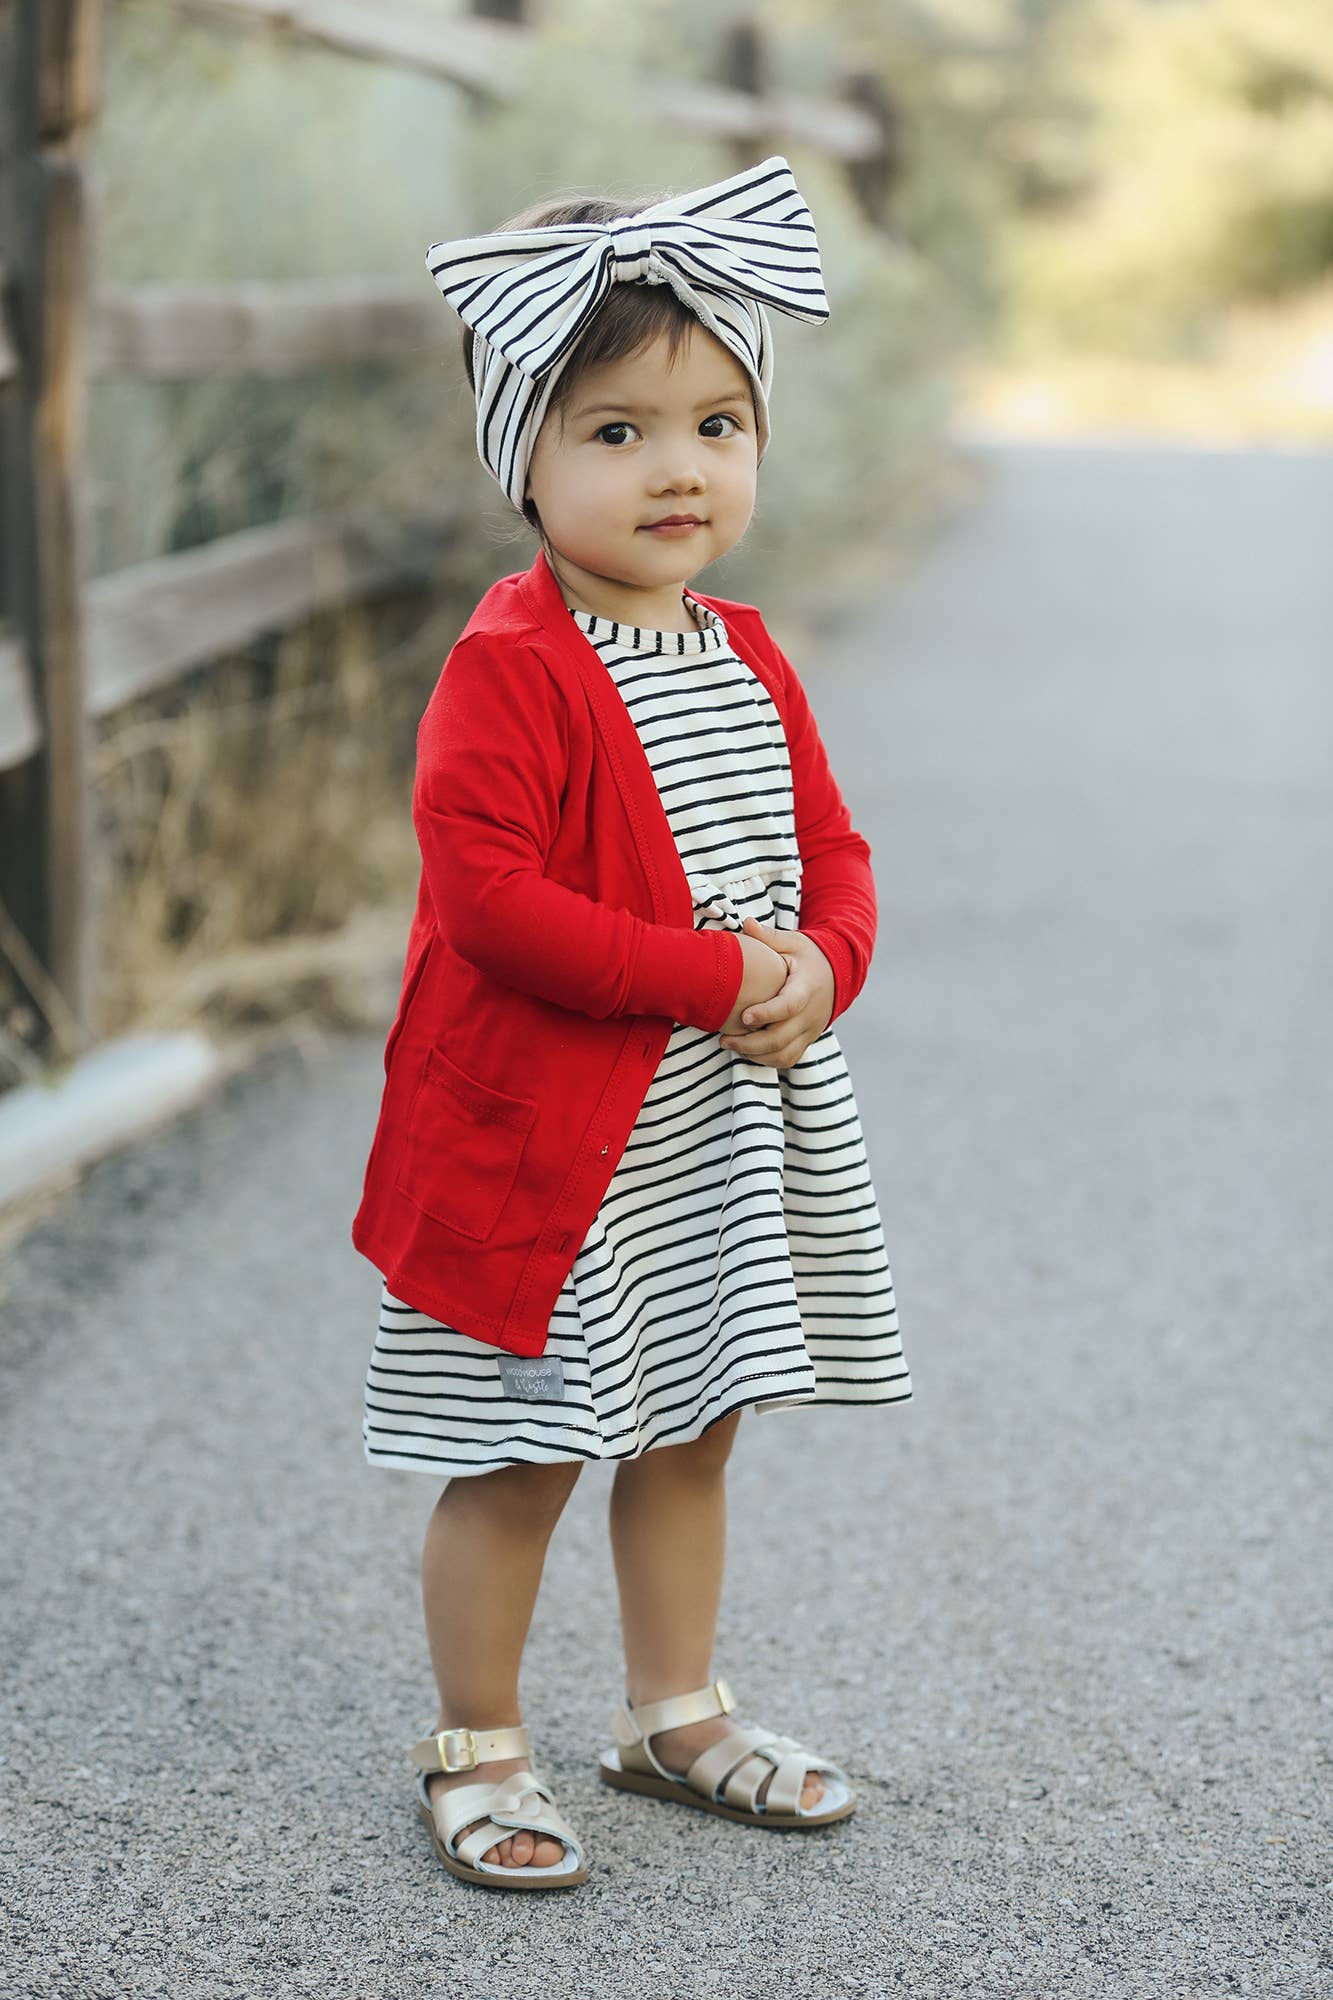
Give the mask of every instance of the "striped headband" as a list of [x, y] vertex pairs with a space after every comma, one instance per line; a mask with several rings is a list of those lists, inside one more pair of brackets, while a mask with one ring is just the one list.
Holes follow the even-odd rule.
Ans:
[[769, 442], [768, 398], [774, 372], [768, 305], [807, 323], [823, 323], [829, 316], [814, 225], [785, 158], [774, 156], [731, 177], [604, 224], [581, 221], [491, 233], [431, 244], [425, 259], [438, 288], [472, 332], [478, 455], [521, 512], [528, 465], [556, 381], [614, 282], [667, 283], [698, 318], [745, 366], [755, 390], [759, 459]]

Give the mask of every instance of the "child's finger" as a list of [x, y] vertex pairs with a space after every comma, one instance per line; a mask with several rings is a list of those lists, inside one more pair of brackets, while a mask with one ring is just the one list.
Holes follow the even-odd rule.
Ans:
[[791, 941], [793, 933], [782, 930], [774, 926], [766, 925], [750, 914], [743, 919], [743, 925], [751, 927], [756, 931], [763, 933], [764, 940], [770, 943], [773, 949], [777, 949], [785, 955], [790, 955], [793, 949]]
[[778, 993], [765, 1002], [752, 1004], [741, 1016], [743, 1026], [757, 1028], [788, 1020], [804, 1006], [809, 996], [801, 991], [800, 982], [789, 972], [787, 980]]
[[790, 1021], [775, 1021], [771, 1023], [757, 1023], [751, 1028], [743, 1028], [721, 1038], [723, 1045], [753, 1059], [768, 1060], [774, 1050], [784, 1045], [798, 1028]]
[[746, 1059], [771, 1066], [784, 1068], [789, 1067], [803, 1054], [811, 1039], [798, 1031], [793, 1035], [787, 1032], [775, 1032], [762, 1036], [756, 1034], [722, 1037], [722, 1046], [732, 1049]]

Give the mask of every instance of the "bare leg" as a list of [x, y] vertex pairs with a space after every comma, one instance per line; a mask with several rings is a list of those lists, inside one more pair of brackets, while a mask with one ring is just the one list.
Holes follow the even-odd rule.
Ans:
[[[742, 1412], [737, 1411], [711, 1425], [697, 1441], [654, 1448], [617, 1466], [610, 1502], [609, 1525], [618, 1583], [626, 1664], [626, 1695], [635, 1705], [708, 1685], [723, 1581], [726, 1519], [725, 1470]], [[653, 1751], [669, 1769], [684, 1771], [700, 1752], [735, 1727], [726, 1716], [652, 1733]], [[810, 1772], [802, 1788], [801, 1804], [814, 1805], [823, 1794], [822, 1778]], [[756, 1797], [762, 1803], [771, 1780], [766, 1777]]]
[[[495, 1728], [521, 1723], [518, 1682], [521, 1660], [542, 1575], [549, 1538], [579, 1475], [580, 1461], [547, 1465], [523, 1464], [451, 1479], [441, 1494], [427, 1526], [421, 1568], [426, 1631], [441, 1703], [436, 1730], [454, 1727]], [[486, 1851], [484, 1859], [512, 1865], [551, 1865], [564, 1853], [564, 1842], [521, 1829]], [[475, 1772], [429, 1774], [426, 1786], [431, 1797], [449, 1786], [484, 1780], [498, 1782], [523, 1766], [523, 1758], [489, 1760]]]

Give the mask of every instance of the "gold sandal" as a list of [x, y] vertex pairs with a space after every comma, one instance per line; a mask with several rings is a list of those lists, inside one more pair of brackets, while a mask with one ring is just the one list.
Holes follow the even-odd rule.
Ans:
[[[608, 1785], [704, 1810], [753, 1825], [774, 1828], [811, 1828], [847, 1818], [856, 1808], [856, 1795], [845, 1771], [792, 1739], [738, 1720], [730, 1733], [700, 1753], [683, 1774], [668, 1770], [656, 1757], [649, 1739], [655, 1732], [733, 1711], [734, 1702], [726, 1682], [720, 1678], [703, 1689], [633, 1706], [625, 1700], [612, 1712], [612, 1728], [617, 1743], [600, 1757], [599, 1776]], [[803, 1781], [809, 1771], [818, 1771], [824, 1779], [824, 1794], [814, 1808], [800, 1806]], [[763, 1803], [756, 1803], [759, 1787], [771, 1772], [771, 1781]]]
[[[416, 1769], [417, 1810], [429, 1827], [436, 1856], [457, 1877], [489, 1887], [552, 1889], [581, 1884], [588, 1876], [581, 1842], [557, 1808], [551, 1788], [528, 1767], [499, 1780], [439, 1789], [432, 1800], [426, 1783], [429, 1772], [471, 1770], [488, 1761], [530, 1755], [526, 1724], [486, 1730], [451, 1728], [418, 1740], [407, 1755]], [[543, 1866], [515, 1865], [484, 1861], [481, 1856], [520, 1828], [563, 1841], [566, 1850], [558, 1862]], [[460, 1828], [479, 1819], [484, 1822], [460, 1841], [455, 1840]]]

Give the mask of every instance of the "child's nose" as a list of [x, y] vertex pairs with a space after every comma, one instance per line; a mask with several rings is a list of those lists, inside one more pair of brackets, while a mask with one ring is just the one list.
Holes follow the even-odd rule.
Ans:
[[705, 483], [702, 471], [697, 462], [686, 455], [677, 455], [662, 465], [656, 484], [667, 491], [676, 490], [696, 491]]

